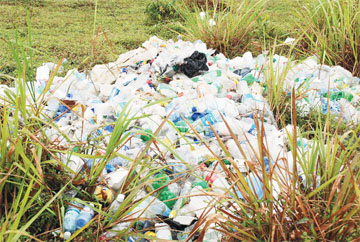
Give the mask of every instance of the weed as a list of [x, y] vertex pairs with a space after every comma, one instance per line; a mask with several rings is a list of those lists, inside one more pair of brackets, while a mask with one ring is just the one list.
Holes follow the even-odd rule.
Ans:
[[[178, 8], [180, 14], [183, 19], [184, 23], [179, 23], [183, 30], [186, 37], [193, 40], [199, 39], [206, 43], [209, 48], [213, 48], [230, 57], [240, 54], [251, 45], [256, 45], [253, 32], [257, 25], [257, 21], [263, 12], [266, 1], [226, 1], [226, 8], [217, 8], [211, 9], [207, 1], [206, 6], [190, 8], [186, 4], [183, 8]], [[257, 44], [260, 48], [261, 44]]]
[[145, 12], [148, 18], [148, 23], [156, 23], [160, 21], [165, 21], [171, 19], [178, 18], [177, 13], [175, 9], [175, 0], [170, 1], [166, 0], [154, 0], [146, 6]]
[[303, 40], [303, 46], [304, 50], [313, 54], [317, 54], [321, 59], [322, 63], [333, 65], [341, 65], [355, 75], [360, 75], [360, 67], [359, 63], [360, 53], [360, 21], [359, 17], [360, 13], [360, 8], [359, 1], [353, 0], [341, 0], [337, 1], [325, 0], [309, 0], [307, 1], [301, 1], [301, 9], [296, 12], [299, 19], [297, 23], [298, 27], [302, 30]]

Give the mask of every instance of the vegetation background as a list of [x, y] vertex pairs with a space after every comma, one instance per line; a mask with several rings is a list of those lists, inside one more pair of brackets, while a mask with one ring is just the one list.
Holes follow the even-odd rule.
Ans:
[[[132, 171], [122, 191], [128, 195], [121, 208], [111, 218], [108, 205], [98, 201], [93, 194], [97, 179], [108, 160], [117, 155], [114, 150], [132, 138], [125, 132], [132, 120], [144, 118], [130, 115], [130, 106], [125, 106], [116, 122], [105, 155], [96, 154], [97, 146], [95, 140], [62, 147], [50, 142], [44, 131], [47, 126], [56, 127], [56, 123], [50, 118], [43, 115], [45, 90], [38, 98], [25, 96], [26, 87], [32, 92], [31, 84], [36, 68], [46, 62], [57, 62], [65, 57], [65, 71], [75, 68], [86, 71], [96, 64], [114, 61], [119, 54], [138, 47], [153, 34], [165, 39], [171, 38], [176, 39], [179, 34], [188, 40], [202, 39], [208, 46], [223, 52], [230, 57], [241, 55], [249, 49], [255, 55], [267, 50], [270, 57], [276, 53], [287, 55], [293, 60], [300, 60], [315, 54], [324, 64], [341, 64], [354, 74], [359, 74], [360, 4], [358, 0], [243, 0], [215, 0], [210, 2], [203, 0], [135, 0], [0, 0], [0, 83], [18, 86], [15, 94], [7, 92], [0, 106], [0, 241], [54, 241], [53, 232], [63, 236], [61, 231], [64, 212], [70, 201], [63, 193], [71, 189], [78, 190], [78, 199], [95, 203], [97, 215], [91, 222], [71, 237], [77, 241], [87, 241], [96, 239], [115, 224], [126, 220], [126, 214], [138, 204], [134, 199], [139, 190], [151, 182], [150, 177], [159, 171], [150, 167], [154, 159], [145, 156], [145, 151], [156, 138], [164, 122], [152, 136], [145, 150], [132, 164]], [[278, 199], [274, 199], [272, 192], [273, 168], [268, 173], [263, 169], [269, 149], [263, 136], [257, 135], [260, 149], [257, 158], [262, 168], [258, 170], [250, 167], [249, 172], [262, 174], [265, 198], [260, 200], [255, 196], [218, 136], [217, 140], [227, 157], [216, 157], [216, 161], [224, 170], [232, 187], [243, 188], [245, 199], [239, 199], [235, 193], [229, 192], [238, 216], [230, 216], [221, 205], [227, 200], [219, 199], [213, 206], [218, 208], [223, 220], [213, 218], [213, 222], [226, 236], [225, 241], [356, 241], [360, 236], [360, 213], [359, 124], [346, 124], [332, 116], [313, 111], [306, 117], [300, 119], [294, 103], [302, 95], [294, 93], [290, 98], [281, 88], [288, 69], [278, 75], [274, 75], [271, 68], [265, 75], [265, 84], [268, 88], [266, 95], [280, 128], [292, 123], [293, 127], [288, 133], [288, 148], [293, 157], [303, 168], [307, 182], [305, 184], [292, 176], [293, 167], [284, 172], [290, 178]], [[74, 177], [69, 176], [67, 167], [60, 162], [58, 157], [59, 153], [76, 154], [83, 158], [101, 158], [99, 169], [90, 169]], [[300, 138], [312, 139], [312, 149], [302, 157], [297, 151], [303, 147], [297, 143]], [[120, 241], [130, 235], [143, 236], [135, 225], [117, 235]], [[291, 48], [283, 42], [289, 37], [295, 38], [295, 43]], [[210, 226], [206, 218], [202, 218], [192, 233], [201, 225]], [[149, 170], [148, 176], [142, 177], [135, 170]], [[259, 134], [264, 120], [260, 116], [257, 128]], [[225, 164], [225, 159], [234, 166], [229, 170]], [[200, 11], [206, 11], [205, 19], [200, 18]], [[49, 86], [53, 80], [56, 70], [48, 81]], [[149, 135], [142, 130], [138, 130], [139, 134]], [[132, 221], [133, 226], [140, 221]]]

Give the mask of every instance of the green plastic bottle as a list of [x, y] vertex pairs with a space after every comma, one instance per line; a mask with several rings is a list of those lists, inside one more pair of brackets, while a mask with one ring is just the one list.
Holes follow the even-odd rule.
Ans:
[[[155, 190], [169, 183], [170, 181], [170, 180], [169, 176], [163, 173], [159, 173], [154, 176], [155, 180], [152, 184], [153, 189]], [[165, 190], [167, 190], [167, 187], [165, 187]]]
[[[167, 190], [164, 190], [160, 193], [159, 200], [164, 202], [171, 210], [176, 202], [176, 199], [173, 198], [176, 198], [176, 195], [173, 193]], [[175, 199], [173, 200], [170, 199]]]

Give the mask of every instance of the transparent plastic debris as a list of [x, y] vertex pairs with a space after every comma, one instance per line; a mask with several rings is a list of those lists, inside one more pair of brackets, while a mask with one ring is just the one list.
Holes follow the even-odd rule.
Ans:
[[72, 202], [66, 210], [64, 217], [64, 238], [66, 239], [70, 238], [71, 234], [77, 230], [77, 220], [80, 214], [82, 206], [80, 203], [78, 203]]
[[94, 214], [94, 210], [92, 209], [93, 205], [92, 203], [91, 205], [87, 206], [86, 205], [80, 213], [76, 220], [76, 225], [78, 230], [79, 229], [83, 227], [88, 223], [89, 223], [92, 218], [93, 218]]

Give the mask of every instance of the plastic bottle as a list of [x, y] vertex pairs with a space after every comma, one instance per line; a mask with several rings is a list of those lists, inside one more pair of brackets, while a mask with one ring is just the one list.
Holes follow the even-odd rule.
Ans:
[[212, 229], [208, 229], [205, 233], [204, 237], [204, 241], [212, 242], [216, 242], [221, 241], [221, 233], [216, 230]]
[[173, 208], [174, 204], [176, 203], [176, 199], [174, 198], [178, 197], [173, 193], [167, 190], [164, 190], [160, 193], [159, 200], [164, 202], [170, 209]]
[[167, 186], [169, 191], [171, 192], [176, 196], [178, 196], [179, 195], [181, 191], [180, 186], [176, 183], [174, 182], [172, 183]]
[[[161, 173], [154, 175], [155, 180], [152, 184], [153, 189], [155, 189], [155, 190], [165, 185], [170, 182], [170, 179], [168, 175]], [[166, 188], [165, 190], [167, 190]]]
[[177, 212], [180, 208], [184, 206], [189, 199], [184, 197], [185, 196], [189, 193], [192, 188], [191, 183], [189, 182], [185, 182], [183, 189], [181, 190], [179, 198], [176, 202], [174, 206], [172, 211], [171, 212], [169, 217], [172, 218], [174, 218], [176, 216]]
[[81, 211], [80, 210], [78, 207], [83, 207], [81, 206], [83, 205], [74, 202], [73, 205], [75, 205], [75, 206], [70, 205], [67, 209], [64, 218], [64, 232], [65, 230], [64, 237], [65, 239], [69, 239], [74, 231], [76, 231], [77, 226], [76, 225], [76, 221]]
[[[262, 199], [263, 195], [263, 188], [262, 183], [258, 176], [253, 173], [252, 173], [245, 178], [245, 179], [251, 190], [253, 195], [257, 196], [260, 199]], [[243, 197], [240, 191], [236, 191], [237, 194], [240, 199], [243, 199]]]
[[169, 225], [168, 225], [165, 223], [157, 223], [156, 225], [155, 223], [155, 228], [156, 236], [158, 239], [167, 240], [172, 240], [172, 237]]
[[205, 179], [208, 183], [209, 181], [209, 186], [212, 186], [214, 191], [219, 193], [223, 193], [227, 191], [230, 186], [225, 177], [219, 174], [215, 174], [215, 172], [206, 172], [205, 175]]
[[222, 71], [220, 70], [213, 70], [215, 71], [210, 71], [206, 73], [205, 74], [198, 77], [196, 77], [192, 79], [193, 82], [204, 81], [211, 84], [212, 82], [222, 76]]
[[191, 232], [195, 225], [196, 224], [194, 224], [190, 226], [185, 228], [186, 229], [182, 232], [177, 233], [177, 239], [180, 241], [186, 241], [189, 236], [190, 232]]
[[118, 208], [119, 208], [121, 204], [124, 200], [125, 199], [125, 195], [123, 194], [118, 194], [118, 195], [111, 205], [110, 207], [110, 211], [111, 209], [114, 214]]
[[[163, 202], [156, 198], [152, 196], [150, 196], [145, 199], [135, 208], [130, 212], [130, 215], [134, 214], [134, 217], [139, 217], [141, 213], [143, 217], [155, 217], [157, 213], [158, 214], [168, 217], [169, 216], [171, 211], [164, 202]], [[142, 211], [146, 210], [145, 211], [145, 212]]]
[[121, 230], [128, 229], [130, 227], [131, 223], [129, 222], [121, 222], [123, 223], [119, 223], [110, 229], [110, 231], [107, 231], [100, 236], [99, 239], [101, 241], [107, 241], [107, 239], [111, 238], [117, 235]]
[[[94, 213], [93, 209], [89, 206], [85, 206], [81, 212], [80, 213], [76, 220], [76, 225], [78, 230], [79, 229], [83, 227], [93, 218], [94, 214]], [[90, 205], [93, 206], [93, 204]]]
[[155, 216], [155, 214], [160, 214], [168, 217], [171, 211], [165, 203], [156, 198], [154, 202], [151, 204], [149, 208], [151, 210], [148, 212], [152, 212]]
[[119, 190], [121, 187], [129, 172], [128, 170], [123, 168], [119, 168], [113, 172], [106, 174], [104, 177], [108, 184], [110, 188], [111, 188], [115, 190]]

